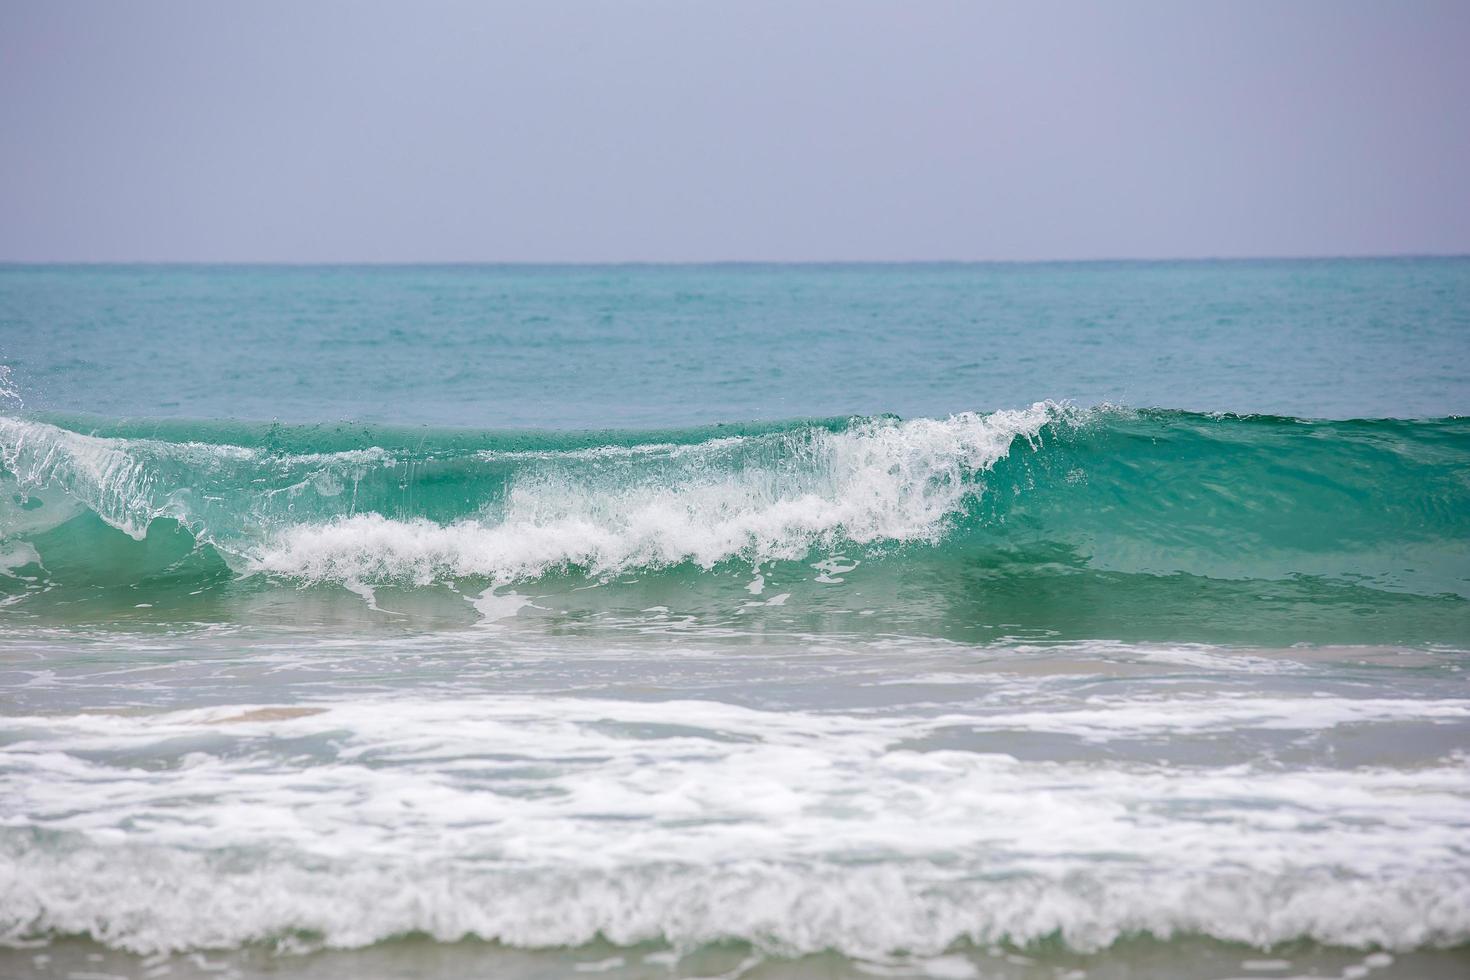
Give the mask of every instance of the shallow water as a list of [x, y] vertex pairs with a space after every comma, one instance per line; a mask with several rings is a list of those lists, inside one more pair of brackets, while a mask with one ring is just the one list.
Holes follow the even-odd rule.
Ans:
[[4, 761], [10, 822], [3, 832], [9, 915], [43, 934], [86, 934], [138, 955], [193, 949], [362, 948], [406, 935], [492, 940], [508, 948], [666, 945], [684, 957], [733, 942], [764, 964], [835, 951], [862, 966], [992, 944], [1058, 968], [1137, 933], [1198, 935], [1261, 950], [1295, 945], [1312, 965], [1332, 959], [1321, 946], [1407, 951], [1463, 942], [1470, 702], [1463, 652], [1363, 647], [1266, 650], [1108, 642], [983, 646], [837, 634], [733, 643], [726, 635], [633, 639], [624, 626], [553, 637], [515, 617], [466, 631], [384, 637], [235, 627], [127, 634], [45, 630], [6, 636]]

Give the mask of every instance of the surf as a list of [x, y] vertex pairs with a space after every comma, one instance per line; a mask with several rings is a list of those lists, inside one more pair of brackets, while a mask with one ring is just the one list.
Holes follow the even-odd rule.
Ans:
[[29, 594], [83, 586], [146, 592], [159, 583], [363, 590], [567, 590], [589, 583], [615, 589], [668, 581], [725, 592], [734, 578], [751, 595], [812, 594], [852, 571], [882, 607], [914, 583], [929, 582], [941, 596], [968, 589], [974, 601], [1059, 588], [1059, 576], [1078, 589], [1128, 587], [1161, 596], [1191, 580], [1202, 594], [1223, 595], [1243, 583], [1272, 583], [1281, 596], [1372, 605], [1436, 605], [1421, 633], [1431, 639], [1463, 634], [1470, 579], [1470, 419], [1326, 421], [1039, 403], [1024, 409], [904, 420], [892, 416], [741, 424], [643, 432], [544, 432], [107, 419], [43, 414], [0, 416], [0, 548], [7, 569], [0, 586], [20, 606]]

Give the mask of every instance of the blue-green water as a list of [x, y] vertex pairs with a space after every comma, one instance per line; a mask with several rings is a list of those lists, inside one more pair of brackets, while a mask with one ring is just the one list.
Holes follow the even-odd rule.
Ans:
[[1470, 262], [1459, 258], [1363, 261], [890, 266], [293, 268], [11, 267], [0, 269], [0, 346], [30, 406], [119, 416], [372, 421], [476, 428], [676, 428], [709, 423], [895, 413], [907, 418], [1022, 407], [1043, 399], [1318, 418], [1435, 417], [1470, 413], [1462, 363], [1470, 356]]
[[484, 975], [999, 976], [1459, 975], [1470, 939], [1470, 317], [1470, 259], [809, 267], [0, 267], [0, 972], [129, 974]]

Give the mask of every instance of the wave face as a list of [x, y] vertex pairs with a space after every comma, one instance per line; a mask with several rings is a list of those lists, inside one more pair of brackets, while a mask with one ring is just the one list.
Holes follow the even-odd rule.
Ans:
[[[883, 417], [654, 432], [546, 434], [309, 425], [119, 421], [58, 416], [0, 417], [4, 586], [19, 606], [45, 606], [40, 594], [75, 588], [169, 593], [333, 585], [357, 591], [508, 587], [552, 589], [600, 581], [640, 602], [654, 583], [678, 581], [698, 596], [740, 572], [754, 576], [737, 590], [750, 596], [820, 592], [816, 585], [862, 581], [881, 608], [988, 599], [1027, 620], [1017, 603], [1056, 588], [1139, 599], [1153, 623], [1202, 603], [1251, 606], [1249, 582], [1277, 582], [1271, 602], [1303, 608], [1356, 603], [1358, 621], [1372, 630], [1376, 611], [1394, 640], [1463, 637], [1470, 582], [1470, 420], [1328, 422], [1116, 409], [1081, 410], [1041, 402], [1025, 410], [910, 420]], [[1398, 636], [1412, 619], [1423, 635]]]

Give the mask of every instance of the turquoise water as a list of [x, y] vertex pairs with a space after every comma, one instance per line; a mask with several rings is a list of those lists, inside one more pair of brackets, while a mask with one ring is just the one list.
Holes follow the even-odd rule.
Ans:
[[[1028, 409], [934, 420], [861, 419], [638, 432], [552, 434], [366, 426], [124, 421], [43, 414], [0, 420], [7, 469], [21, 491], [0, 507], [13, 533], [0, 590], [15, 621], [249, 621], [249, 603], [370, 593], [409, 612], [472, 623], [479, 614], [453, 592], [526, 586], [558, 595], [568, 617], [640, 612], [676, 593], [681, 610], [717, 622], [752, 583], [789, 596], [777, 618], [815, 636], [832, 614], [863, 596], [863, 628], [977, 643], [1008, 638], [1182, 640], [1218, 643], [1469, 643], [1470, 420], [1310, 421], [1109, 408], [1082, 410], [1042, 404]], [[846, 569], [843, 590], [812, 570], [825, 561]]]
[[0, 346], [30, 406], [119, 416], [372, 421], [476, 428], [676, 428], [711, 423], [895, 413], [906, 418], [1021, 407], [1042, 399], [1319, 418], [1434, 417], [1470, 413], [1461, 364], [1470, 356], [1470, 263], [1460, 258], [1363, 261], [894, 266], [161, 268], [157, 267], [0, 267]]
[[1470, 259], [795, 267], [0, 267], [0, 973], [141, 975], [850, 976], [1459, 976], [1470, 944], [1470, 381]]

